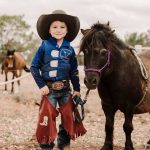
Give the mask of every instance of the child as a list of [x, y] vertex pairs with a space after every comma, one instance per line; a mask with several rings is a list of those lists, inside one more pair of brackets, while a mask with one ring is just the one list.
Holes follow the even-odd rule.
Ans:
[[[62, 123], [59, 127], [59, 131], [57, 139], [58, 148], [62, 150], [66, 145], [70, 145], [70, 139], [74, 139], [78, 136], [86, 133], [86, 130], [83, 125], [82, 122], [78, 123], [74, 121], [73, 114], [73, 103], [72, 98], [75, 96], [80, 96], [80, 88], [78, 72], [77, 67], [77, 61], [74, 50], [70, 45], [70, 42], [74, 40], [74, 39], [78, 33], [80, 25], [79, 19], [77, 17], [66, 14], [63, 10], [56, 10], [51, 13], [53, 14], [43, 15], [40, 16], [37, 22], [37, 30], [39, 35], [43, 41], [42, 41], [41, 45], [35, 55], [32, 62], [31, 68], [31, 72], [40, 90], [43, 97], [40, 108], [40, 113], [42, 120], [39, 121], [36, 133], [37, 138], [40, 145], [43, 150], [53, 150], [55, 137], [56, 137], [56, 123], [55, 119], [58, 115], [58, 112], [56, 108], [58, 102], [60, 108], [58, 109], [61, 114], [61, 119]], [[71, 95], [70, 84], [70, 79], [73, 86], [73, 91], [74, 89], [73, 95]], [[47, 111], [47, 116], [45, 112], [43, 111]]]

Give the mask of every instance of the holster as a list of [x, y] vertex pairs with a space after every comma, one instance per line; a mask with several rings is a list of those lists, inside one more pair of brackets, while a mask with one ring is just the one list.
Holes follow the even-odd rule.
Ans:
[[59, 112], [61, 113], [61, 118], [62, 124], [64, 128], [69, 134], [71, 139], [74, 140], [76, 137], [84, 135], [86, 132], [86, 130], [83, 125], [82, 121], [80, 122], [76, 122], [74, 118], [73, 113], [75, 106], [72, 99], [72, 96], [70, 96], [69, 99], [65, 105], [59, 108]]
[[37, 141], [41, 144], [48, 144], [52, 143], [55, 139], [57, 134], [56, 123], [56, 117], [58, 116], [59, 112], [52, 106], [48, 100], [48, 97], [47, 96], [43, 96], [43, 98], [42, 98], [39, 110], [38, 125], [37, 123], [36, 135]]

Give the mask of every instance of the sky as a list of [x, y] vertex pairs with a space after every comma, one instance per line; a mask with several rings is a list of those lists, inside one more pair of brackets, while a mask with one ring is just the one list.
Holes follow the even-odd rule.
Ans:
[[[50, 14], [53, 10], [60, 9], [64, 10], [66, 13], [71, 15], [78, 16], [80, 20], [81, 26], [82, 29], [90, 28], [92, 24], [96, 23], [98, 21], [101, 23], [105, 23], [110, 22], [110, 26], [114, 29], [117, 35], [122, 39], [123, 39], [126, 34], [129, 34], [135, 32], [139, 33], [144, 32], [146, 32], [149, 28], [150, 30], [150, 0], [0, 0], [0, 15], [5, 15], [3, 14], [12, 15], [24, 15], [24, 18], [26, 22], [30, 25], [32, 30], [36, 33], [36, 24], [38, 17], [42, 14]], [[81, 33], [79, 31], [78, 37], [82, 37]]]

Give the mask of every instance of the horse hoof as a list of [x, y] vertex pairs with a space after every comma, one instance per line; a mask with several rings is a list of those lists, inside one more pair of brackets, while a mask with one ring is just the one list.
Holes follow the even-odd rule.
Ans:
[[134, 150], [133, 143], [126, 143], [125, 145], [125, 149], [123, 150]]
[[7, 94], [9, 92], [7, 91], [3, 91], [3, 94]]
[[14, 93], [15, 94], [19, 93], [19, 90], [15, 90]]
[[144, 149], [146, 150], [150, 150], [150, 141], [148, 142], [146, 143], [148, 144], [146, 144]]
[[113, 150], [113, 147], [109, 145], [105, 145], [99, 150]]
[[123, 150], [134, 150], [134, 148], [132, 147], [127, 147]]

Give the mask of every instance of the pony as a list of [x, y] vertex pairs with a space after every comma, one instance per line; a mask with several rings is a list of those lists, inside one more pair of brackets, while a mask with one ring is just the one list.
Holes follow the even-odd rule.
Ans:
[[150, 53], [148, 58], [145, 54], [141, 55], [142, 59], [143, 57], [144, 65], [141, 60], [137, 54], [134, 49], [129, 46], [120, 39], [117, 36], [111, 28], [109, 22], [106, 24], [102, 24], [98, 22], [98, 23], [92, 25], [91, 29], [81, 29], [83, 36], [81, 40], [79, 53], [83, 51], [84, 57], [84, 67], [85, 75], [84, 82], [86, 86], [89, 90], [97, 88], [99, 95], [101, 99], [102, 108], [104, 112], [106, 118], [105, 127], [105, 132], [106, 134], [104, 143], [101, 150], [113, 150], [113, 140], [114, 118], [117, 109], [124, 113], [125, 120], [123, 125], [123, 129], [125, 133], [126, 138], [125, 143], [125, 150], [132, 150], [134, 149], [131, 137], [131, 134], [133, 130], [133, 122], [132, 124], [133, 115], [143, 113], [150, 112], [150, 84], [148, 78], [150, 71], [147, 72], [145, 66], [150, 68], [150, 63], [149, 61]]
[[[16, 76], [16, 78], [21, 76], [23, 71], [23, 68], [26, 72], [30, 72], [30, 71], [27, 67], [24, 57], [18, 52], [15, 52], [15, 50], [8, 50], [6, 56], [3, 61], [2, 63], [1, 70], [2, 70], [1, 74], [3, 74], [4, 71], [5, 75], [5, 81], [8, 81], [8, 72], [12, 72], [13, 76], [12, 77], [13, 80]], [[14, 82], [12, 82], [11, 94], [12, 93], [14, 93]], [[7, 84], [5, 84], [5, 91], [7, 91]], [[20, 85], [20, 80], [17, 81], [18, 85], [19, 87]]]

